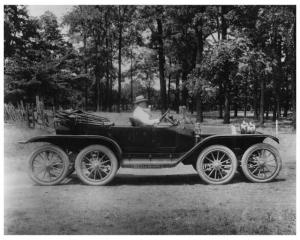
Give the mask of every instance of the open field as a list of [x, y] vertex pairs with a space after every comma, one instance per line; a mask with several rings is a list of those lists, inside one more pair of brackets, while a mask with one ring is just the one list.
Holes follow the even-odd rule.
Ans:
[[[84, 186], [74, 174], [61, 185], [49, 187], [35, 185], [26, 174], [27, 157], [35, 145], [21, 145], [16, 143], [32, 136], [49, 133], [39, 129], [31, 130], [11, 124], [5, 124], [5, 162], [4, 166], [5, 174], [5, 213], [5, 234], [296, 234], [296, 139], [295, 134], [289, 127], [281, 127], [279, 132], [280, 144], [278, 148], [283, 160], [283, 167], [280, 174], [275, 181], [265, 184], [256, 184], [248, 182], [243, 178], [238, 173], [230, 184], [219, 186], [207, 185], [202, 182], [192, 167], [182, 165], [169, 169], [151, 169], [147, 170], [125, 169], [120, 169], [116, 178], [109, 186], [101, 187]], [[213, 120], [209, 122], [218, 126], [208, 126], [208, 121], [203, 124], [204, 131], [228, 131], [228, 126], [222, 126], [221, 120]], [[128, 118], [127, 114], [122, 114], [101, 113], [102, 117], [108, 114], [116, 124], [125, 124]], [[274, 133], [274, 128], [268, 126], [258, 130], [268, 133]]]

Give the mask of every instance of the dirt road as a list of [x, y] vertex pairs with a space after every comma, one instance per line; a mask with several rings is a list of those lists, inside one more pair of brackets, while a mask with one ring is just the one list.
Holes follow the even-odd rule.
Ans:
[[109, 186], [100, 187], [83, 186], [74, 173], [63, 185], [49, 187], [37, 186], [30, 180], [25, 171], [26, 165], [26, 155], [30, 152], [30, 148], [16, 144], [16, 140], [37, 134], [39, 132], [23, 132], [13, 126], [5, 126], [5, 213], [5, 234], [296, 234], [296, 191], [295, 134], [281, 134], [282, 143], [279, 149], [283, 158], [283, 168], [276, 181], [265, 184], [256, 184], [250, 183], [237, 174], [230, 184], [219, 186], [207, 185], [202, 182], [192, 167], [180, 165], [173, 169], [147, 170], [121, 169], [115, 179]]

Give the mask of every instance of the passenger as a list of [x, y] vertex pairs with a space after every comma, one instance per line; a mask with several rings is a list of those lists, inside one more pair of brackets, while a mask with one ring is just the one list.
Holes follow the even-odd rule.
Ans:
[[153, 125], [159, 123], [159, 119], [150, 119], [151, 117], [151, 109], [149, 108], [147, 108], [147, 104], [148, 99], [145, 99], [144, 96], [141, 95], [136, 97], [135, 102], [134, 102], [136, 106], [134, 111], [133, 114], [133, 118], [138, 120], [142, 122], [143, 124], [148, 125]]

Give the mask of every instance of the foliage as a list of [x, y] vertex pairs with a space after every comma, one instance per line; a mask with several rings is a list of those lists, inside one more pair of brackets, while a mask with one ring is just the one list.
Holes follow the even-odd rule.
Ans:
[[[150, 98], [155, 105], [162, 109], [171, 107], [177, 110], [179, 105], [189, 105], [190, 110], [197, 109], [198, 114], [202, 115], [203, 108], [202, 104], [219, 109], [221, 118], [224, 109], [224, 122], [229, 122], [228, 116], [230, 109], [239, 110], [244, 109], [246, 114], [250, 107], [263, 124], [264, 112], [268, 116], [269, 111], [273, 111], [273, 119], [280, 117], [283, 109], [285, 117], [291, 109], [295, 117], [296, 106], [295, 102], [296, 96], [295, 88], [296, 76], [296, 13], [295, 6], [212, 6], [177, 6], [167, 5], [130, 6], [122, 5], [98, 6], [88, 5], [76, 6], [63, 17], [62, 27], [69, 30], [64, 38], [54, 13], [46, 12], [38, 19], [30, 17], [25, 6], [5, 5], [4, 12], [5, 101], [17, 102], [21, 100], [28, 102], [34, 101], [35, 95], [40, 95], [50, 104], [60, 105], [64, 104], [100, 110], [112, 110], [115, 104], [119, 110], [123, 102], [129, 105], [138, 94], [143, 94]], [[159, 98], [154, 87], [160, 85]]]

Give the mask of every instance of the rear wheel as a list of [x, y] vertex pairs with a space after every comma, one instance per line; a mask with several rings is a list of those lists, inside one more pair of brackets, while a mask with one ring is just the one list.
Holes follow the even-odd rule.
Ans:
[[241, 166], [244, 174], [250, 181], [259, 183], [268, 182], [274, 179], [279, 173], [282, 165], [282, 161], [278, 152], [277, 149], [269, 144], [264, 143], [260, 143], [252, 146], [247, 149], [247, 150], [243, 155], [241, 162]]
[[85, 148], [80, 152], [76, 158], [75, 163], [75, 169], [78, 176], [84, 184], [99, 186], [104, 185], [110, 182], [115, 176], [118, 169], [118, 161], [114, 153], [108, 148], [104, 146], [100, 145], [93, 145]]
[[61, 182], [67, 175], [70, 163], [69, 164], [69, 159], [66, 153], [60, 148], [54, 145], [48, 144], [43, 146], [39, 147], [33, 152], [29, 158], [29, 174], [32, 179], [37, 183], [41, 185], [55, 185]]
[[204, 150], [199, 156], [196, 165], [197, 171], [202, 179], [207, 183], [212, 184], [224, 184], [229, 182], [233, 178], [235, 173], [237, 169], [237, 159], [234, 153], [227, 147], [220, 145], [212, 145]]

